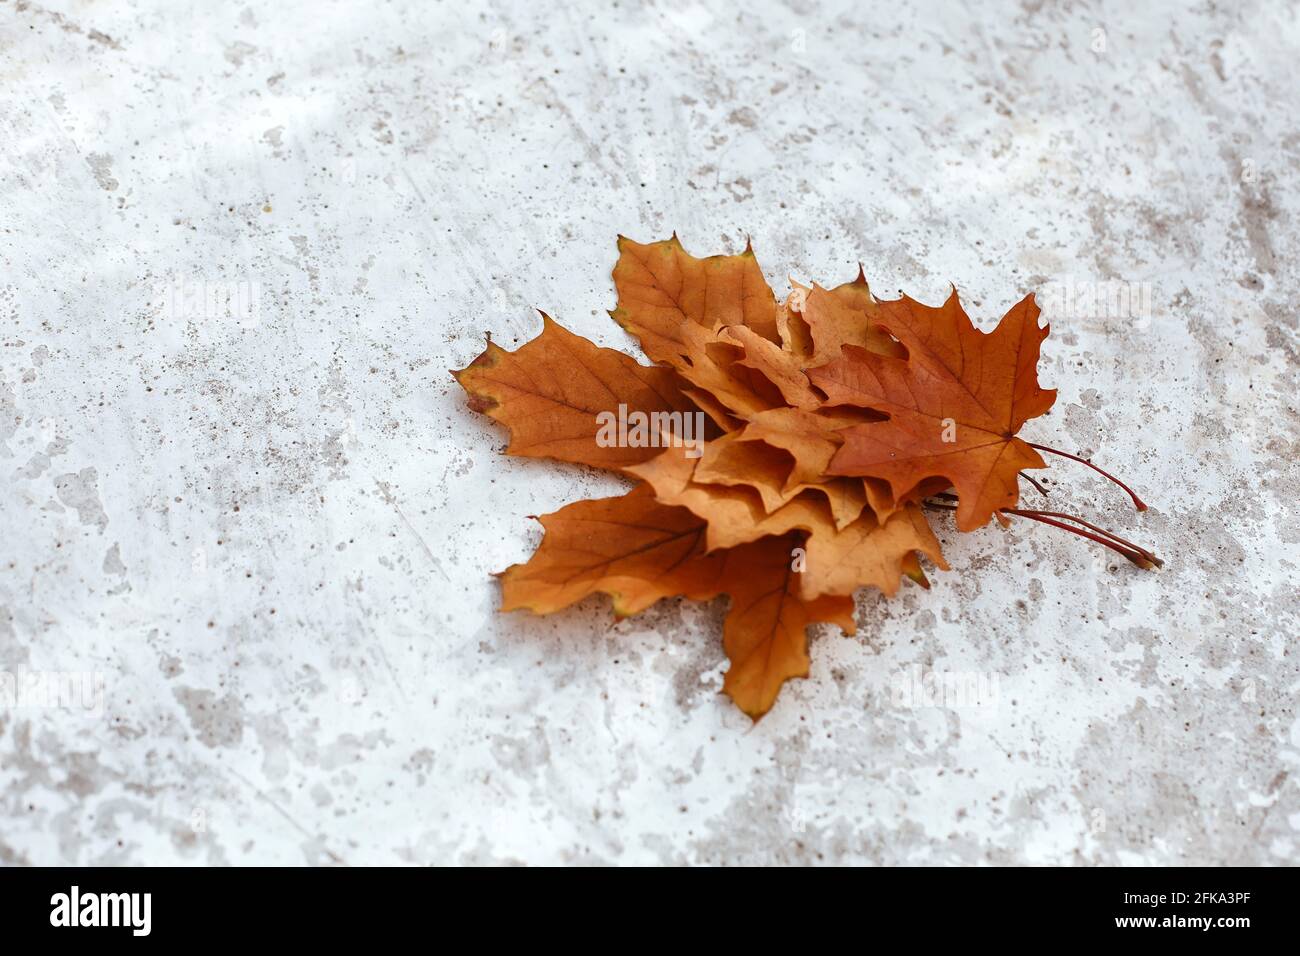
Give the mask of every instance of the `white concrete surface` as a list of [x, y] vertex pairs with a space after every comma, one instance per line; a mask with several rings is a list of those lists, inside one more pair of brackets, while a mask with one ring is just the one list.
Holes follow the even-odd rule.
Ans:
[[[89, 706], [0, 702], [0, 860], [11, 863], [1295, 863], [1300, 827], [1296, 572], [1300, 543], [1297, 407], [1297, 9], [1294, 3], [845, 3], [670, 0], [652, 4], [57, 1], [0, 2], [0, 670], [14, 682], [88, 673]], [[955, 282], [979, 322], [991, 323], [1026, 291], [1056, 283], [1148, 283], [1150, 321], [1057, 312], [1041, 372], [1060, 400], [1029, 437], [1091, 455], [1135, 484], [1153, 505], [1144, 517], [1082, 466], [1053, 468], [1054, 500], [1150, 543], [1169, 563], [1149, 575], [1045, 527], [940, 532], [953, 569], [893, 600], [859, 598], [860, 638], [817, 638], [811, 679], [793, 683], [755, 728], [721, 696], [720, 605], [665, 604], [615, 627], [600, 601], [548, 619], [498, 615], [493, 572], [528, 555], [540, 532], [525, 516], [621, 487], [608, 475], [498, 455], [504, 434], [467, 408], [447, 371], [474, 357], [486, 329], [505, 345], [535, 333], [535, 306], [602, 344], [636, 350], [610, 319], [615, 234], [661, 239], [675, 229], [698, 255], [754, 246], [770, 280], [846, 281], [862, 260], [875, 286], [935, 301]], [[258, 296], [245, 321], [159, 293], [175, 287]], [[984, 694], [930, 702], [909, 688], [927, 675], [968, 677]]]

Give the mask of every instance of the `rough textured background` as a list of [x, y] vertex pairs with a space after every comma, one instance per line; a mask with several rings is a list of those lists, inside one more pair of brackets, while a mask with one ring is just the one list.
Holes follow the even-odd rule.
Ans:
[[[556, 6], [526, 2], [36, 3], [0, 2], [0, 490], [0, 671], [16, 681], [53, 672], [102, 673], [104, 707], [0, 705], [0, 861], [43, 863], [1293, 863], [1300, 834], [1296, 573], [1300, 550], [1297, 411], [1297, 6], [1276, 2], [939, 4], [759, 3], [742, 15], [717, 0]], [[952, 571], [893, 600], [859, 598], [860, 638], [816, 638], [811, 679], [788, 685], [773, 712], [755, 727], [721, 696], [720, 605], [666, 603], [615, 627], [600, 600], [549, 619], [497, 615], [493, 572], [527, 555], [540, 532], [525, 516], [621, 486], [604, 474], [499, 456], [504, 434], [468, 409], [445, 369], [466, 364], [489, 329], [505, 345], [537, 332], [536, 305], [601, 344], [635, 350], [607, 315], [617, 232], [647, 241], [676, 231], [696, 254], [739, 250], [750, 235], [770, 281], [851, 279], [860, 258], [876, 286], [939, 301], [952, 280], [985, 328], [1026, 291], [1057, 281], [1150, 283], [1151, 321], [1056, 313], [1041, 376], [1061, 398], [1026, 434], [1110, 464], [1151, 500], [1144, 517], [1083, 466], [1054, 467], [1055, 500], [1155, 546], [1169, 564], [1147, 575], [1080, 540], [1032, 525], [960, 536], [939, 521]], [[256, 323], [176, 311], [157, 290], [175, 282], [258, 286]], [[978, 678], [992, 694], [932, 703], [908, 689], [926, 675]]]

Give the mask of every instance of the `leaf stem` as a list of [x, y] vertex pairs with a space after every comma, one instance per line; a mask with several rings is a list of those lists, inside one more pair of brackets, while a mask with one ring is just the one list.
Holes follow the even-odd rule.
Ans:
[[1001, 509], [1007, 513], [1028, 517], [1035, 515], [1039, 515], [1071, 521], [1076, 523], [1105, 536], [1141, 554], [1156, 566], [1163, 566], [1163, 561], [1151, 551], [1112, 532], [1076, 516], [1060, 512], [1031, 509]]
[[[1132, 563], [1145, 570], [1150, 570], [1156, 567], [1162, 566], [1163, 562], [1148, 551], [1134, 546], [1125, 546], [1107, 533], [1097, 534], [1034, 511], [1015, 509], [1001, 509], [1002, 513], [1014, 515], [1050, 525], [1096, 542], [1120, 554]], [[1073, 520], [1080, 521], [1071, 516], [1067, 516]]]
[[1114, 476], [1082, 457], [1040, 444], [1029, 442], [1031, 448], [1071, 459], [1086, 465], [1104, 476], [1128, 493], [1138, 511], [1147, 511], [1147, 506], [1131, 488]]
[[1044, 497], [1050, 497], [1047, 489], [1037, 480], [1027, 473], [1022, 471], [1019, 476], [1027, 481]]

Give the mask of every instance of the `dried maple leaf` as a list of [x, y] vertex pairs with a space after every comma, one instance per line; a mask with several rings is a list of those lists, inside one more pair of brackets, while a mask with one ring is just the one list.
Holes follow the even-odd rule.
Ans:
[[777, 303], [749, 247], [740, 255], [698, 259], [686, 253], [676, 238], [645, 245], [621, 238], [614, 276], [619, 302], [611, 315], [640, 341], [653, 367], [568, 332], [543, 314], [543, 333], [512, 353], [492, 344], [456, 377], [476, 408], [510, 429], [508, 453], [577, 462], [616, 470], [643, 482], [622, 496], [574, 503], [541, 518], [545, 536], [530, 560], [501, 572], [503, 610], [556, 611], [596, 593], [609, 594], [617, 617], [635, 614], [663, 597], [730, 598], [722, 639], [730, 663], [723, 689], [753, 719], [768, 711], [785, 679], [808, 674], [807, 625], [831, 621], [852, 633], [855, 589], [871, 585], [893, 595], [905, 576], [928, 588], [919, 555], [947, 568], [920, 503], [955, 510], [962, 531], [1010, 514], [1057, 526], [1103, 543], [1145, 568], [1160, 563], [1152, 553], [1067, 514], [1014, 508], [1018, 470], [1044, 465], [1033, 449], [1014, 435], [1024, 421], [1047, 410], [1055, 393], [1038, 388], [1035, 366], [1043, 337], [1031, 299], [1019, 304], [989, 336], [975, 331], [954, 296], [941, 308], [874, 299], [863, 276], [832, 289], [796, 285], [788, 301]]
[[776, 301], [749, 246], [739, 256], [715, 256], [699, 260], [685, 252], [675, 233], [670, 239], [644, 245], [619, 236], [619, 258], [612, 274], [620, 301], [611, 316], [639, 340], [650, 359], [680, 367], [685, 347], [681, 331], [687, 322], [712, 330], [725, 326], [744, 326], [775, 342], [778, 338]]
[[897, 592], [902, 575], [906, 574], [928, 587], [914, 556], [922, 552], [941, 569], [948, 570], [935, 535], [919, 506], [909, 503], [882, 522], [874, 514], [866, 513], [844, 529], [821, 529], [808, 537], [806, 574], [802, 579], [802, 592], [806, 597], [816, 593], [835, 594], [851, 594], [858, 587], [868, 585], [877, 587], [890, 597]]
[[902, 497], [928, 478], [941, 477], [951, 483], [958, 496], [957, 527], [966, 532], [985, 524], [997, 510], [1014, 507], [1018, 500], [1018, 475], [1022, 469], [1047, 467], [1037, 452], [1015, 434], [1025, 421], [1049, 410], [1056, 392], [1039, 388], [1035, 373], [1040, 347], [1049, 330], [1036, 324], [1039, 311], [1031, 295], [1010, 310], [991, 334], [978, 331], [961, 308], [955, 290], [942, 307], [931, 308], [906, 297], [881, 303], [880, 325], [908, 351], [906, 359], [877, 353], [849, 344], [840, 358], [809, 372], [809, 377], [827, 396], [829, 403], [863, 406], [887, 414], [889, 420], [852, 427], [844, 432], [844, 444], [830, 464], [829, 473], [887, 479], [896, 498]]
[[796, 408], [812, 409], [820, 405], [820, 398], [812, 389], [798, 357], [746, 327], [730, 327], [723, 330], [725, 335], [742, 347], [743, 357], [738, 360], [738, 364], [762, 374], [765, 379], [777, 387], [786, 405]]
[[685, 323], [680, 331], [681, 347], [677, 371], [693, 388], [690, 394], [705, 393], [723, 406], [732, 418], [745, 419], [766, 410], [784, 407], [785, 401], [779, 388], [761, 371], [746, 363], [744, 346], [731, 335], [732, 328], [707, 329], [694, 323]]
[[844, 429], [873, 417], [855, 409], [819, 409], [814, 411], [798, 408], [782, 407], [750, 415], [740, 435], [744, 441], [760, 440], [767, 444], [787, 451], [795, 463], [787, 479], [787, 488], [824, 480], [830, 462], [841, 443]]
[[527, 609], [539, 614], [551, 613], [598, 592], [611, 596], [616, 617], [634, 615], [663, 597], [681, 595], [700, 601], [716, 596], [726, 558], [726, 552], [705, 553], [706, 522], [688, 510], [658, 503], [648, 485], [641, 485], [625, 495], [603, 499], [578, 501], [539, 519], [545, 530], [543, 541], [527, 563], [512, 566], [500, 574], [503, 592], [502, 610]]
[[861, 266], [858, 278], [828, 291], [814, 283], [810, 289], [797, 287], [803, 291], [800, 316], [808, 328], [814, 347], [813, 352], [805, 367], [821, 365], [839, 357], [844, 345], [854, 345], [879, 354], [905, 358], [907, 351], [881, 325], [881, 305], [871, 293]]
[[748, 716], [757, 719], [770, 709], [785, 679], [808, 676], [810, 663], [807, 651], [806, 626], [816, 622], [837, 623], [846, 634], [855, 633], [853, 598], [833, 594], [807, 599], [799, 594], [802, 575], [793, 570], [790, 555], [798, 540], [797, 536], [763, 540], [734, 550], [738, 574], [730, 591], [732, 603], [723, 628], [723, 645], [731, 664], [724, 679], [724, 690]]
[[799, 590], [800, 575], [793, 572], [791, 554], [800, 541], [797, 536], [767, 537], [734, 549], [706, 553], [703, 546], [705, 522], [686, 509], [659, 504], [646, 484], [622, 496], [575, 503], [540, 519], [547, 533], [529, 561], [502, 572], [503, 611], [522, 608], [549, 614], [597, 592], [610, 595], [617, 616], [634, 615], [662, 597], [680, 595], [699, 600], [730, 594], [731, 606], [724, 623], [724, 646], [731, 663], [723, 688], [745, 712], [756, 719], [770, 708], [783, 681], [806, 675], [809, 667], [805, 627], [822, 621], [838, 623], [848, 634], [854, 631], [852, 598], [832, 595], [804, 597]]
[[646, 479], [660, 502], [686, 508], [707, 523], [705, 551], [738, 547], [764, 536], [803, 531], [801, 548], [807, 561], [799, 578], [799, 594], [808, 599], [824, 594], [850, 595], [861, 586], [875, 586], [888, 595], [896, 593], [903, 573], [918, 580], [907, 560], [915, 553], [923, 553], [943, 569], [947, 569], [938, 542], [919, 506], [906, 504], [882, 520], [868, 508], [860, 486], [845, 479], [805, 489], [769, 510], [761, 494], [748, 488], [697, 481], [702, 462], [692, 462], [678, 449], [669, 449], [651, 461], [629, 468], [630, 473]]
[[570, 332], [542, 312], [543, 332], [512, 353], [492, 343], [466, 368], [452, 373], [470, 395], [470, 407], [490, 416], [510, 429], [509, 454], [532, 457], [546, 457], [616, 470], [658, 455], [659, 446], [598, 443], [601, 424], [597, 417], [605, 412], [617, 413], [619, 406], [650, 416], [655, 413], [694, 412], [697, 408], [682, 391], [682, 382], [671, 369], [642, 366], [623, 353], [599, 347]]
[[857, 519], [866, 503], [865, 494], [856, 483], [843, 479], [832, 479], [817, 486], [804, 489], [771, 511], [765, 505], [762, 493], [750, 487], [732, 486], [695, 481], [694, 474], [697, 463], [674, 448], [649, 461], [629, 468], [629, 473], [645, 479], [651, 485], [659, 502], [687, 508], [707, 522], [706, 548], [710, 550], [735, 547], [769, 535], [782, 535], [796, 528], [811, 532], [822, 527], [842, 527]]
[[[764, 506], [762, 495], [753, 488], [703, 483], [694, 480], [695, 462], [681, 454], [670, 454], [666, 451], [657, 457], [628, 468], [628, 472], [647, 481], [659, 502], [686, 508], [707, 523], [706, 550], [731, 548], [772, 535], [781, 535], [798, 528], [809, 531], [821, 523], [836, 524], [829, 498], [822, 490], [804, 490], [770, 513]], [[861, 509], [865, 496], [858, 503], [849, 502], [848, 509]], [[857, 513], [847, 518], [851, 523]]]
[[795, 466], [795, 459], [789, 452], [760, 440], [746, 440], [747, 426], [708, 443], [692, 474], [692, 480], [699, 483], [751, 487], [758, 491], [765, 511], [769, 513], [785, 503], [802, 489], [798, 486], [788, 487], [788, 479]]

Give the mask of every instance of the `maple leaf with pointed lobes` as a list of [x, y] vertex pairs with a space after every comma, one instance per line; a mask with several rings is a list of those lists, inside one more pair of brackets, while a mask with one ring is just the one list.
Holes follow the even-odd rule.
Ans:
[[[734, 668], [723, 690], [755, 720], [769, 709], [783, 680], [808, 673], [806, 625], [831, 620], [852, 631], [853, 602], [847, 595], [805, 593], [804, 578], [791, 570], [794, 549], [802, 538], [786, 518], [819, 507], [830, 523], [850, 523], [865, 508], [865, 497], [849, 480], [831, 479], [816, 489], [826, 497], [820, 506], [807, 502], [751, 532], [748, 520], [738, 525], [734, 548], [708, 550], [709, 519], [656, 500], [650, 485], [642, 485], [623, 497], [578, 502], [541, 519], [547, 533], [532, 559], [501, 572], [503, 610], [522, 609], [549, 614], [597, 592], [611, 596], [616, 616], [633, 615], [663, 597], [681, 596], [698, 601], [729, 593], [734, 607], [724, 622], [724, 644]], [[470, 395], [470, 407], [487, 413], [511, 430], [507, 453], [587, 463], [631, 473], [636, 464], [665, 453], [661, 448], [608, 448], [597, 441], [597, 416], [620, 402], [647, 413], [693, 409], [685, 381], [669, 368], [642, 366], [620, 352], [599, 348], [562, 328], [543, 313], [543, 333], [512, 353], [492, 344], [469, 366], [453, 374]], [[721, 367], [742, 393], [766, 395], [779, 407], [781, 392], [760, 373], [737, 365], [744, 348], [729, 340], [715, 343], [729, 350]], [[783, 449], [754, 440], [748, 446], [790, 458]], [[784, 484], [790, 462], [771, 477], [774, 487]], [[683, 448], [669, 449], [690, 463]], [[918, 579], [919, 565], [908, 576]]]
[[[828, 621], [852, 633], [855, 589], [871, 585], [892, 596], [906, 577], [929, 588], [919, 557], [947, 567], [920, 503], [955, 510], [962, 531], [1009, 514], [1064, 528], [1110, 547], [1144, 568], [1160, 564], [1154, 554], [1068, 514], [1016, 509], [1016, 472], [1044, 464], [1015, 434], [1025, 421], [1048, 410], [1055, 393], [1037, 387], [1036, 364], [1043, 337], [1031, 299], [1018, 304], [987, 336], [974, 329], [954, 295], [941, 308], [873, 297], [864, 276], [832, 288], [798, 286], [785, 303], [777, 303], [749, 247], [740, 255], [698, 259], [686, 253], [676, 237], [647, 245], [620, 238], [614, 317], [658, 364], [650, 367], [568, 332], [543, 314], [542, 334], [511, 353], [493, 344], [456, 376], [476, 408], [510, 429], [509, 454], [551, 458], [611, 469], [643, 482], [622, 496], [576, 502], [541, 518], [545, 535], [531, 558], [500, 573], [504, 609], [552, 613], [597, 593], [610, 596], [616, 616], [635, 614], [664, 597], [729, 598], [722, 642], [730, 663], [722, 689], [754, 720], [769, 710], [785, 680], [808, 674], [807, 626]], [[652, 442], [602, 441], [601, 416], [628, 409], [654, 421]], [[703, 445], [680, 441], [685, 414], [708, 420]]]
[[659, 452], [659, 447], [622, 447], [598, 442], [600, 427], [597, 416], [604, 411], [617, 412], [620, 405], [645, 414], [695, 412], [697, 407], [682, 392], [682, 382], [672, 370], [656, 366], [643, 366], [619, 351], [601, 348], [570, 332], [542, 312], [543, 332], [512, 353], [492, 343], [466, 368], [451, 373], [470, 395], [470, 406], [507, 426], [512, 437], [506, 453], [529, 457], [543, 457], [613, 469], [647, 460]]
[[[763, 411], [786, 406], [780, 388], [760, 369], [745, 361], [746, 353], [743, 344], [731, 335], [732, 328], [709, 329], [690, 323], [684, 323], [680, 333], [682, 342], [677, 371], [693, 388], [687, 392], [690, 396], [710, 395], [732, 419], [746, 419]], [[720, 425], [725, 423], [714, 416]]]
[[639, 340], [650, 359], [680, 367], [687, 349], [681, 332], [688, 321], [711, 331], [724, 326], [743, 326], [774, 342], [778, 340], [776, 301], [748, 244], [743, 254], [699, 259], [686, 253], [675, 233], [670, 239], [645, 245], [619, 236], [619, 257], [613, 275], [620, 302], [610, 316]]
[[844, 345], [855, 345], [879, 354], [905, 358], [906, 350], [881, 327], [882, 304], [873, 297], [861, 266], [857, 279], [828, 290], [814, 283], [810, 289], [804, 289], [801, 318], [808, 328], [814, 351], [805, 367], [821, 365], [839, 357]]
[[[705, 549], [708, 553], [739, 546], [766, 536], [803, 531], [806, 567], [799, 577], [799, 594], [807, 600], [825, 594], [851, 595], [860, 586], [875, 586], [888, 595], [896, 593], [903, 574], [929, 586], [910, 556], [922, 552], [943, 570], [947, 568], [937, 540], [919, 506], [906, 504], [883, 519], [864, 509], [865, 501], [861, 486], [842, 478], [802, 491], [767, 510], [762, 493], [749, 488], [697, 480], [705, 460], [693, 463], [677, 449], [669, 449], [655, 459], [628, 469], [632, 474], [646, 479], [660, 503], [683, 507], [707, 522]], [[842, 511], [835, 490], [843, 491], [850, 510]]]
[[[707, 521], [706, 549], [710, 551], [738, 546], [766, 536], [782, 535], [796, 528], [811, 532], [822, 527], [842, 528], [857, 519], [867, 502], [862, 488], [848, 479], [834, 479], [801, 490], [769, 511], [763, 493], [751, 486], [710, 483], [694, 480], [697, 463], [676, 449], [669, 449], [652, 460], [628, 468], [628, 473], [642, 478], [651, 486], [660, 502], [686, 508]], [[755, 476], [754, 483], [764, 480]]]
[[503, 591], [502, 610], [527, 609], [539, 614], [551, 613], [598, 592], [611, 596], [617, 617], [634, 615], [664, 597], [682, 595], [699, 601], [717, 596], [727, 552], [705, 552], [707, 522], [683, 508], [660, 504], [644, 483], [623, 496], [579, 501], [538, 519], [545, 529], [544, 540], [527, 563], [512, 566], [500, 574]]
[[844, 430], [844, 443], [831, 462], [829, 473], [887, 479], [896, 498], [905, 495], [927, 479], [938, 477], [949, 481], [958, 495], [958, 530], [970, 531], [986, 523], [999, 510], [1017, 505], [1019, 474], [1022, 469], [1047, 467], [1036, 451], [1015, 435], [1024, 422], [1049, 410], [1056, 392], [1038, 387], [1036, 369], [1041, 343], [1050, 330], [1037, 324], [1039, 310], [1031, 295], [1011, 309], [991, 334], [978, 331], [962, 309], [954, 290], [944, 305], [935, 309], [906, 297], [880, 302], [880, 325], [907, 350], [907, 358], [880, 355], [858, 346], [846, 345], [840, 358], [808, 372], [811, 380], [827, 397], [828, 403], [863, 406], [889, 415], [888, 421], [865, 424]]
[[875, 585], [887, 596], [894, 596], [905, 574], [925, 587], [929, 586], [916, 559], [917, 553], [923, 553], [941, 569], [948, 570], [937, 539], [919, 506], [909, 503], [883, 521], [868, 512], [845, 528], [810, 535], [807, 546], [807, 570], [800, 584], [805, 598], [817, 594], [851, 594], [857, 587], [867, 584]]
[[807, 651], [806, 627], [815, 622], [837, 623], [846, 634], [855, 633], [853, 598], [841, 595], [824, 595], [807, 600], [799, 594], [801, 575], [793, 571], [790, 554], [800, 539], [794, 535], [747, 544], [730, 553], [738, 555], [742, 572], [731, 586], [732, 603], [723, 628], [724, 648], [731, 663], [724, 679], [724, 691], [755, 721], [770, 709], [785, 679], [808, 676], [810, 663]]
[[599, 591], [612, 597], [616, 616], [634, 615], [663, 597], [681, 595], [698, 601], [728, 593], [732, 603], [724, 623], [724, 647], [732, 663], [723, 688], [744, 711], [756, 720], [770, 708], [782, 683], [789, 678], [808, 674], [806, 627], [815, 622], [837, 622], [846, 633], [854, 632], [853, 599], [841, 595], [801, 595], [798, 575], [792, 571], [791, 552], [799, 545], [800, 536], [767, 537], [737, 548], [706, 553], [703, 540], [707, 522], [686, 509], [659, 504], [647, 484], [639, 486], [624, 496], [575, 503], [540, 519], [547, 533], [529, 561], [502, 571], [503, 611], [523, 608], [549, 614]]

